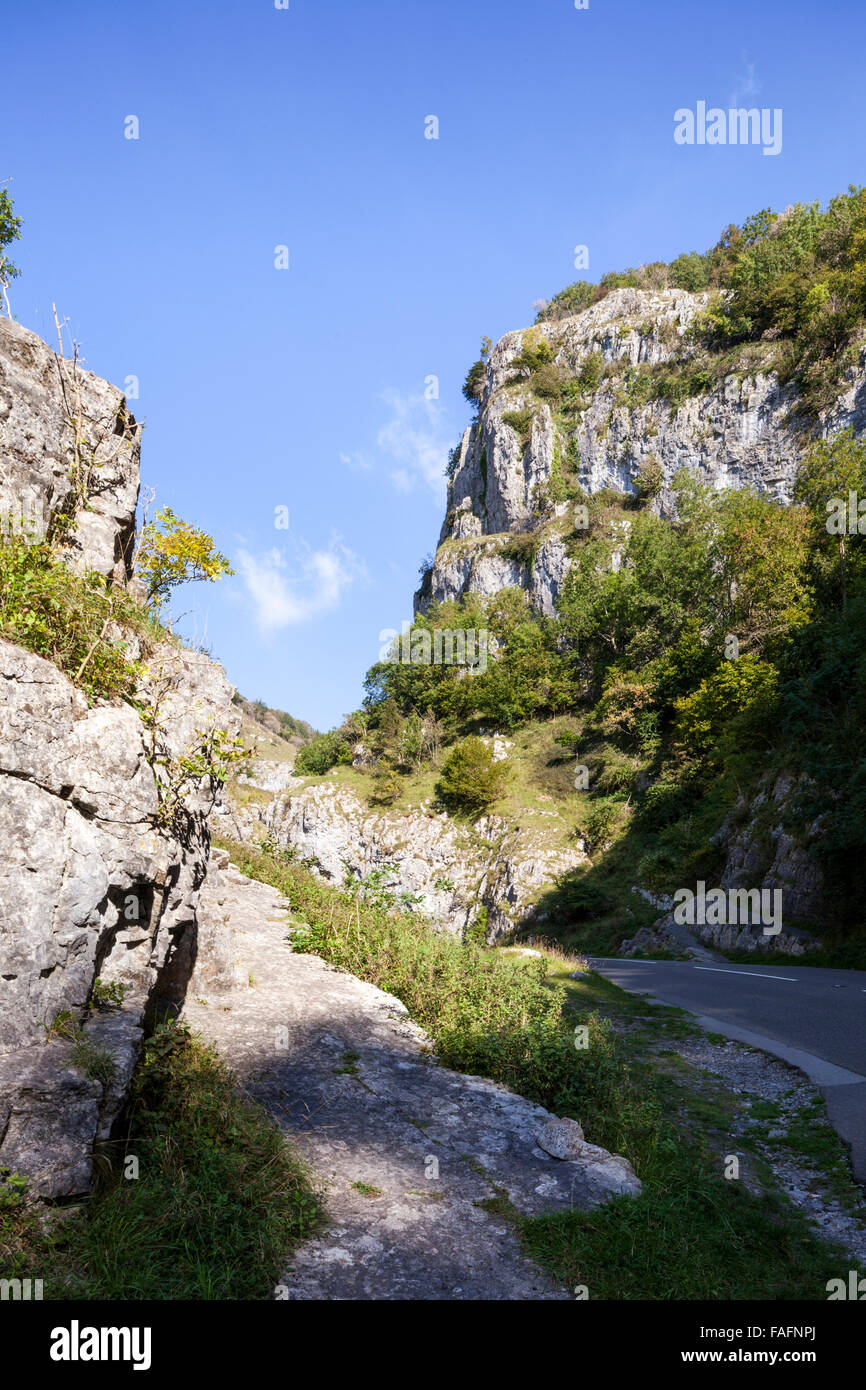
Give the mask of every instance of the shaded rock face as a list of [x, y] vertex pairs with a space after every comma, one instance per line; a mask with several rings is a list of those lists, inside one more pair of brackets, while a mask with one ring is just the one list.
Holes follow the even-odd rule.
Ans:
[[[139, 483], [140, 428], [128, 412], [123, 392], [71, 362], [63, 361], [35, 334], [8, 319], [0, 317], [0, 517], [12, 515], [39, 532], [59, 513], [76, 513], [68, 544], [74, 565], [125, 580], [132, 557]], [[76, 506], [76, 497], [86, 487], [89, 499], [87, 507]]]
[[[669, 515], [674, 503], [669, 484], [683, 466], [717, 489], [752, 486], [784, 503], [789, 502], [805, 437], [796, 425], [797, 388], [782, 384], [771, 370], [730, 375], [711, 391], [686, 400], [678, 409], [663, 400], [635, 406], [622, 400], [623, 372], [643, 364], [662, 364], [683, 353], [685, 335], [708, 296], [676, 290], [654, 292], [622, 288], [577, 315], [531, 329], [536, 339], [546, 339], [565, 378], [575, 378], [593, 355], [614, 371], [588, 397], [588, 405], [565, 426], [557, 424], [548, 404], [534, 396], [514, 365], [530, 330], [509, 333], [492, 350], [477, 420], [464, 434], [449, 491], [448, 508], [431, 577], [416, 597], [416, 611], [426, 611], [432, 600], [452, 599], [468, 591], [491, 596], [506, 584], [524, 587], [539, 611], [550, 612], [570, 564], [562, 543], [537, 556], [532, 566], [517, 565], [498, 556], [509, 534], [533, 529], [560, 510], [545, 504], [545, 494], [557, 462], [569, 451], [579, 458], [577, 478], [586, 494], [608, 489], [636, 494], [635, 479], [643, 464], [660, 463], [665, 481], [654, 507]], [[859, 432], [866, 430], [866, 349], [831, 410], [819, 422], [826, 434], [851, 425]], [[531, 424], [521, 432], [513, 416], [531, 412]]]
[[389, 892], [415, 897], [414, 907], [439, 927], [458, 934], [475, 921], [481, 908], [487, 908], [487, 937], [491, 942], [514, 929], [529, 912], [541, 891], [554, 877], [586, 861], [581, 849], [546, 847], [537, 834], [510, 829], [500, 817], [484, 816], [471, 829], [423, 808], [405, 815], [371, 811], [347, 788], [332, 783], [298, 783], [298, 789], [264, 807], [244, 807], [245, 815], [223, 809], [229, 831], [253, 843], [268, 833], [280, 845], [295, 849], [324, 877], [341, 886], [347, 873], [359, 879], [378, 869], [390, 869]]
[[[138, 697], [157, 713], [158, 733], [155, 737], [130, 705], [88, 701], [50, 661], [0, 640], [0, 1166], [27, 1176], [35, 1193], [53, 1198], [89, 1188], [93, 1142], [107, 1137], [122, 1106], [148, 1016], [180, 1004], [203, 945], [215, 953], [214, 971], [221, 972], [219, 922], [198, 938], [199, 900], [209, 861], [208, 815], [216, 788], [203, 781], [188, 790], [176, 818], [165, 825], [150, 759], [155, 749], [173, 759], [199, 746], [199, 734], [216, 726], [236, 733], [240, 722], [223, 670], [205, 657], [165, 641], [150, 655]], [[118, 583], [127, 580], [138, 488], [138, 439], [117, 389], [58, 360], [36, 336], [0, 318], [0, 514], [45, 519], [67, 507], [76, 491], [78, 464], [90, 470], [90, 508], [79, 509], [67, 549], [72, 567], [96, 569]], [[87, 1009], [96, 979], [123, 989], [120, 1007]]]
[[700, 938], [722, 949], [772, 952], [798, 955], [821, 946], [821, 941], [799, 924], [825, 924], [832, 909], [832, 895], [828, 892], [816, 852], [822, 828], [816, 821], [804, 835], [795, 838], [783, 825], [787, 806], [800, 789], [790, 776], [780, 775], [748, 803], [739, 803], [712, 839], [726, 851], [726, 862], [718, 885], [724, 889], [760, 887], [781, 892], [783, 929], [774, 935], [764, 935], [760, 928], [734, 925], [702, 926]]
[[[148, 1011], [180, 1003], [199, 953], [196, 910], [208, 863], [207, 791], [190, 796], [180, 821], [169, 830], [159, 827], [157, 786], [147, 757], [147, 734], [135, 711], [125, 705], [92, 707], [50, 662], [0, 641], [0, 1097], [0, 1165], [32, 1177], [35, 1191], [54, 1196], [88, 1187], [92, 1142], [107, 1135], [124, 1099]], [[194, 729], [225, 721], [232, 690], [217, 666], [193, 654], [171, 649], [159, 653], [153, 667], [175, 682], [170, 698], [164, 698], [164, 747], [178, 755], [194, 744]], [[84, 1021], [84, 1034], [113, 1057], [115, 1077], [106, 1087], [67, 1072], [73, 1044], [62, 1036], [48, 1040], [46, 1030], [61, 1013]], [[124, 987], [123, 1007], [86, 1014], [85, 1007], [96, 979]], [[42, 1145], [39, 1135], [66, 1134], [63, 1144]]]

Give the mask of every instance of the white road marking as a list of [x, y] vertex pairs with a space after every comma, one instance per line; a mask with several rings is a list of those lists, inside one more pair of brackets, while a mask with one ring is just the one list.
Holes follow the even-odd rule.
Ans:
[[738, 975], [749, 975], [757, 978], [781, 980], [789, 982], [797, 982], [796, 977], [781, 977], [773, 975], [767, 975], [757, 972], [740, 971], [726, 970], [722, 968], [704, 967], [696, 967], [694, 969], [698, 970], [709, 971], [713, 973], [732, 973]]

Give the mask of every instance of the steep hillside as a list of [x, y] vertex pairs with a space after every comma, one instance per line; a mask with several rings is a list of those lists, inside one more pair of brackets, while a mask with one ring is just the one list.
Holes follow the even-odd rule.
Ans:
[[[710, 920], [699, 929], [706, 940], [731, 951], [814, 952], [818, 933], [838, 962], [857, 960], [863, 948], [862, 783], [863, 665], [866, 569], [855, 498], [866, 495], [866, 192], [854, 189], [831, 203], [760, 214], [725, 232], [713, 250], [571, 286], [542, 308], [535, 325], [485, 346], [463, 389], [478, 413], [448, 461], [448, 507], [435, 556], [415, 597], [416, 625], [367, 676], [365, 705], [338, 730], [313, 742], [296, 770], [306, 777], [253, 808], [246, 834], [266, 832], [327, 874], [375, 880], [453, 930], [557, 932], [573, 945], [612, 950], [639, 931], [637, 948], [681, 949], [665, 931], [673, 894], [701, 887], [781, 894], [778, 930], [766, 933], [753, 922]], [[510, 865], [504, 881], [492, 868], [490, 825]], [[512, 746], [497, 759], [497, 738]]]

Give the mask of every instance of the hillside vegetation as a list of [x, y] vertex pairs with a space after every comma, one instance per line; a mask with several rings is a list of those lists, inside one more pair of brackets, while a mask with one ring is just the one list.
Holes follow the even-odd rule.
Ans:
[[684, 253], [669, 263], [657, 262], [604, 275], [597, 285], [584, 281], [572, 283], [540, 308], [537, 322], [555, 321], [599, 301], [614, 289], [632, 287], [644, 289], [678, 288], [710, 294], [708, 307], [696, 324], [692, 338], [694, 354], [685, 393], [698, 394], [731, 369], [745, 345], [763, 340], [774, 345], [766, 364], [799, 387], [803, 412], [814, 415], [832, 400], [846, 368], [854, 362], [857, 342], [866, 327], [866, 190], [852, 185], [847, 193], [833, 198], [823, 212], [819, 204], [796, 204], [779, 214], [765, 208], [739, 226], [731, 224], [707, 253]]
[[[581, 492], [574, 459], [557, 454], [546, 502], [575, 504], [508, 540], [502, 553], [530, 569], [543, 530], [556, 530], [572, 562], [552, 617], [539, 616], [519, 588], [432, 604], [412, 629], [417, 659], [380, 661], [367, 674], [363, 708], [304, 749], [296, 770], [317, 777], [362, 755], [374, 803], [401, 805], [408, 785], [431, 784], [441, 809], [469, 816], [508, 805], [519, 747], [503, 770], [471, 739], [551, 725], [543, 776], [519, 774], [552, 799], [592, 861], [551, 887], [529, 929], [563, 932], [570, 944], [608, 950], [659, 914], [631, 890], [661, 895], [720, 873], [726, 858], [721, 828], [732, 833], [781, 777], [787, 790], [781, 807], [768, 803], [759, 835], [778, 822], [812, 858], [817, 882], [827, 885], [825, 913], [787, 921], [820, 930], [835, 964], [863, 959], [866, 879], [860, 846], [866, 810], [863, 755], [866, 562], [858, 499], [866, 496], [866, 445], [848, 429], [825, 438], [808, 420], [833, 399], [866, 334], [866, 190], [853, 188], [826, 208], [800, 205], [779, 215], [765, 211], [726, 231], [713, 250], [570, 286], [540, 310], [540, 322], [572, 314], [623, 286], [707, 291], [708, 299], [677, 360], [634, 369], [624, 388], [636, 402], [657, 391], [675, 406], [679, 393], [705, 392], [757, 343], [765, 367], [798, 384], [803, 457], [792, 506], [752, 489], [714, 491], [684, 468], [673, 478], [674, 513], [663, 520], [652, 504], [662, 482], [645, 467], [636, 494]], [[567, 410], [598, 386], [604, 364], [584, 361], [580, 380], [566, 380], [545, 342], [524, 337], [524, 370], [533, 394]], [[489, 632], [489, 659], [473, 668], [424, 660], [425, 633], [462, 628]], [[485, 359], [467, 377], [466, 396], [480, 399]]]

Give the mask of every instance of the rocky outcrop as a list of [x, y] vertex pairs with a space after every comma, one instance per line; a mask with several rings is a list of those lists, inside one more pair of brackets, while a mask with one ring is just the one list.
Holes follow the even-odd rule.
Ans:
[[514, 930], [529, 913], [544, 888], [558, 875], [587, 861], [582, 847], [551, 845], [540, 833], [511, 828], [501, 817], [483, 816], [470, 827], [423, 806], [404, 814], [371, 810], [348, 788], [335, 782], [300, 782], [296, 789], [262, 807], [247, 807], [245, 816], [227, 809], [218, 818], [225, 816], [226, 830], [252, 842], [269, 836], [281, 847], [295, 849], [319, 874], [341, 886], [347, 876], [363, 880], [373, 871], [386, 870], [383, 886], [442, 928], [459, 934], [472, 925], [485, 908], [487, 937], [491, 942]]
[[[219, 957], [219, 923], [199, 938], [199, 899], [209, 860], [208, 814], [217, 788], [208, 776], [189, 783], [171, 814], [167, 814], [168, 763], [200, 748], [203, 735], [217, 727], [234, 733], [241, 723], [222, 667], [168, 639], [145, 652], [129, 637], [130, 655], [144, 664], [137, 705], [150, 711], [145, 721], [131, 704], [88, 700], [50, 661], [0, 640], [0, 1167], [30, 1178], [32, 1193], [51, 1198], [84, 1191], [89, 1187], [94, 1142], [107, 1137], [122, 1107], [147, 1019], [179, 1004], [205, 944]], [[67, 517], [66, 556], [71, 566], [99, 571], [116, 584], [127, 582], [138, 488], [138, 433], [116, 388], [58, 359], [34, 334], [0, 318], [0, 510], [16, 524]], [[153, 764], [165, 759], [158, 783]]]
[[0, 516], [39, 534], [63, 516], [73, 521], [66, 541], [72, 563], [121, 581], [128, 577], [135, 535], [135, 513], [139, 489], [140, 428], [128, 410], [123, 392], [72, 362], [61, 360], [36, 334], [0, 316]]
[[[210, 787], [187, 794], [180, 825], [161, 826], [158, 789], [148, 757], [150, 736], [130, 705], [88, 707], [84, 697], [50, 662], [0, 641], [0, 1096], [0, 1165], [31, 1177], [35, 1191], [52, 1196], [87, 1188], [93, 1139], [106, 1137], [122, 1104], [148, 1012], [180, 1002], [197, 956], [197, 903], [208, 866]], [[178, 756], [196, 746], [195, 731], [225, 722], [232, 690], [219, 668], [201, 656], [171, 648], [158, 653], [153, 672], [172, 687], [162, 693], [162, 748]], [[88, 1011], [97, 978], [103, 989], [116, 987], [119, 1006]], [[41, 1141], [46, 1111], [51, 1117], [50, 1134], [67, 1136], [57, 1152]], [[79, 1056], [90, 1084], [69, 1066]], [[110, 1080], [98, 1084], [102, 1067]]]
[[[327, 1203], [328, 1225], [295, 1251], [274, 1295], [288, 1300], [533, 1300], [575, 1297], [550, 1281], [521, 1251], [513, 1223], [496, 1216], [504, 1203], [523, 1215], [595, 1208], [613, 1198], [640, 1195], [642, 1185], [626, 1159], [585, 1141], [578, 1123], [558, 1117], [498, 1082], [453, 1071], [437, 1062], [432, 1042], [396, 997], [292, 946], [293, 924], [277, 891], [226, 870], [225, 907], [237, 957], [236, 982], [230, 995], [189, 994], [183, 1016], [230, 1060], [244, 1090], [265, 1107], [299, 1151]], [[580, 1133], [580, 1140], [565, 1147], [551, 1136]]]
[[[549, 613], [570, 564], [566, 545], [547, 540], [544, 528], [557, 511], [556, 486], [565, 466], [572, 469], [575, 483], [588, 495], [606, 489], [636, 495], [638, 474], [646, 465], [661, 469], [662, 485], [654, 505], [663, 515], [672, 512], [671, 479], [684, 466], [714, 488], [752, 487], [788, 503], [805, 437], [798, 427], [796, 387], [782, 384], [770, 367], [765, 344], [746, 351], [739, 367], [711, 388], [676, 405], [662, 398], [643, 402], [626, 390], [628, 374], [689, 357], [688, 332], [708, 296], [675, 289], [657, 292], [621, 288], [575, 316], [505, 335], [491, 352], [477, 420], [465, 431], [449, 486], [448, 508], [432, 570], [416, 597], [416, 611], [426, 611], [432, 601], [454, 598], [468, 591], [491, 596], [506, 584], [524, 587], [539, 610]], [[858, 432], [866, 429], [866, 349], [834, 405], [819, 422], [824, 433], [852, 425]], [[538, 396], [520, 359], [527, 346], [547, 343], [559, 378], [574, 391], [568, 412]], [[530, 563], [517, 564], [503, 555], [513, 534], [540, 529], [541, 546]]]

